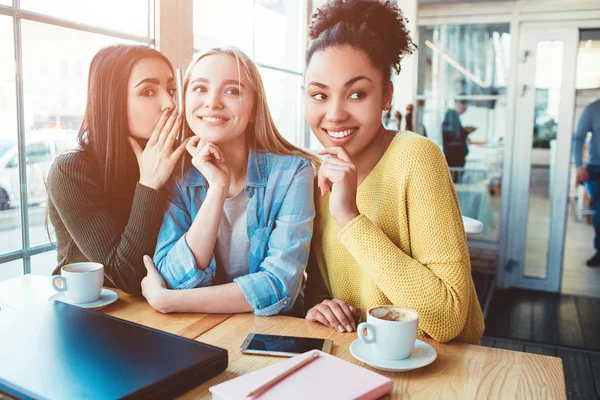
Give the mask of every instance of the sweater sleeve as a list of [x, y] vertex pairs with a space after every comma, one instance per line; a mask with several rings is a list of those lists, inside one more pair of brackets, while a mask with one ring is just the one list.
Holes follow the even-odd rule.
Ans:
[[456, 337], [464, 328], [470, 304], [470, 265], [464, 230], [455, 191], [441, 151], [432, 143], [423, 141], [424, 145], [419, 147], [407, 165], [406, 189], [399, 189], [407, 208], [408, 221], [400, 220], [400, 224], [408, 223], [411, 255], [406, 253], [392, 242], [381, 229], [364, 215], [359, 215], [339, 232], [339, 239], [374, 283], [392, 303], [415, 309], [420, 313], [419, 327], [437, 342], [447, 342]]
[[158, 191], [137, 183], [128, 221], [124, 228], [118, 222], [110, 211], [110, 200], [100, 184], [100, 178], [91, 161], [81, 154], [73, 153], [61, 156], [53, 165], [48, 175], [48, 192], [60, 218], [75, 243], [88, 260], [103, 263], [105, 276], [118, 288], [128, 293], [141, 294], [140, 283], [146, 272], [143, 262], [143, 255], [153, 255], [164, 212], [167, 197], [164, 192]]

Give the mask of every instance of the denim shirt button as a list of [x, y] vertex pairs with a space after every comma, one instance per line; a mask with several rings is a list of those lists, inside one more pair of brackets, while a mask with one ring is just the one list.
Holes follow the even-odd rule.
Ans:
[[287, 305], [289, 303], [288, 300], [284, 300], [283, 303], [285, 305]]

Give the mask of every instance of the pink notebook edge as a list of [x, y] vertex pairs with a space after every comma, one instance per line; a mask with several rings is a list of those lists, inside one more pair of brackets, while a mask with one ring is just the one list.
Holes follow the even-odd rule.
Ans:
[[[319, 357], [339, 364], [352, 369], [360, 370], [364, 374], [371, 379], [364, 379], [365, 383], [370, 381], [371, 389], [366, 389], [366, 384], [364, 393], [361, 391], [359, 396], [353, 398], [360, 400], [377, 399], [393, 391], [393, 380], [376, 372], [333, 355], [317, 350], [311, 350], [309, 351], [267, 366], [214, 385], [209, 388], [209, 392], [221, 399], [235, 399], [240, 398], [241, 393], [247, 393], [260, 385], [263, 381], [266, 382], [271, 374], [271, 370], [277, 370], [276, 366], [280, 365], [284, 363], [292, 365], [291, 360], [298, 360], [304, 357], [309, 353], [316, 351], [319, 353]], [[266, 375], [259, 380], [254, 381], [252, 385], [246, 386], [242, 392], [238, 387], [234, 388], [234, 381], [239, 380], [248, 381], [253, 376], [259, 376]], [[282, 383], [287, 379], [292, 379], [293, 374], [281, 380], [278, 384]], [[265, 370], [270, 370], [266, 374]]]

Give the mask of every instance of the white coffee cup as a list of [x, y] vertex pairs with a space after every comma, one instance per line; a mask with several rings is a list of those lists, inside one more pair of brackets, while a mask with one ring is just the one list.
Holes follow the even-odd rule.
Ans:
[[358, 337], [363, 343], [367, 344], [371, 347], [374, 356], [380, 359], [393, 360], [400, 360], [409, 357], [414, 348], [418, 330], [418, 313], [414, 310], [397, 306], [389, 305], [371, 307], [367, 312], [367, 322], [360, 323], [357, 329]]
[[78, 304], [88, 303], [96, 301], [100, 297], [104, 279], [104, 267], [102, 264], [93, 262], [79, 262], [66, 265], [61, 268], [61, 276], [52, 276], [51, 281], [52, 287], [59, 292], [65, 292], [67, 301], [71, 303]]

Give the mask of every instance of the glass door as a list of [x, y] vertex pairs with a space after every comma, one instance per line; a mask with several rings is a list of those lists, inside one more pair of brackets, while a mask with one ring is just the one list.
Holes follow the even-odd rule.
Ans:
[[575, 71], [579, 33], [577, 28], [558, 28], [536, 24], [523, 24], [521, 29], [519, 50], [515, 129], [510, 195], [509, 243], [507, 248], [509, 261], [506, 266], [511, 286], [556, 292], [560, 291], [564, 238], [566, 222], [575, 85]]

